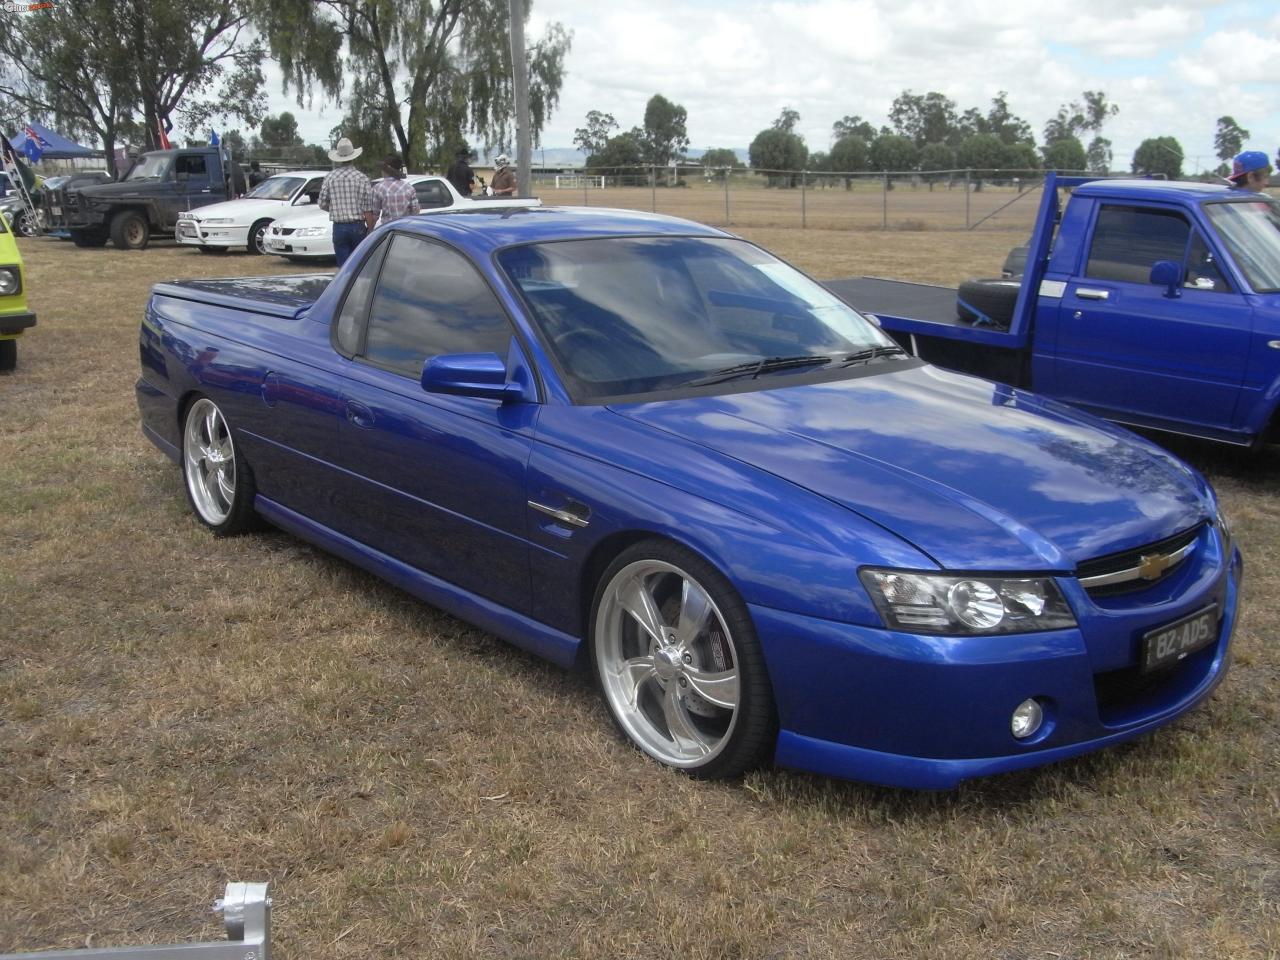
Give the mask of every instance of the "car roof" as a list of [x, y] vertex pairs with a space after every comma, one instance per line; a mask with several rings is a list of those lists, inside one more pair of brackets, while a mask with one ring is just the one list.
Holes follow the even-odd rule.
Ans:
[[486, 253], [505, 246], [524, 243], [593, 238], [685, 236], [728, 237], [732, 235], [711, 226], [669, 216], [620, 209], [552, 206], [489, 208], [481, 201], [473, 207], [441, 211], [398, 219], [389, 226], [399, 230], [433, 236], [467, 248], [476, 253]]
[[1244, 192], [1225, 184], [1136, 178], [1132, 179], [1102, 179], [1088, 182], [1076, 188], [1075, 193], [1080, 196], [1106, 198], [1164, 200], [1198, 203], [1206, 200], [1233, 198], [1247, 196]]
[[302, 177], [307, 178], [319, 176], [326, 176], [329, 171], [323, 170], [293, 170], [291, 171], [282, 171], [268, 174], [267, 179], [279, 177]]

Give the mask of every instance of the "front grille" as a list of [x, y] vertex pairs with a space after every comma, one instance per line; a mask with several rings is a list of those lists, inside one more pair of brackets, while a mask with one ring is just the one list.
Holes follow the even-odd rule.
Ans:
[[[1146, 557], [1167, 555], [1188, 546], [1196, 540], [1205, 526], [1201, 523], [1192, 528], [1157, 542], [1140, 547], [1092, 559], [1079, 564], [1076, 574], [1081, 581], [1116, 574], [1138, 567]], [[1162, 571], [1155, 579], [1134, 578], [1124, 582], [1095, 586], [1085, 585], [1088, 593], [1096, 597], [1136, 591], [1146, 589], [1178, 570], [1185, 561], [1186, 557]]]
[[288, 236], [294, 233], [296, 228], [277, 228], [276, 232], [284, 236]]

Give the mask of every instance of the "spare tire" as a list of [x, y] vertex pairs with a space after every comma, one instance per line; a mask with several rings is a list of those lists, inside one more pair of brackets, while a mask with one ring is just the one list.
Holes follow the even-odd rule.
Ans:
[[989, 279], [970, 279], [960, 284], [957, 293], [957, 316], [976, 325], [991, 325], [1004, 328], [1010, 326], [1022, 282], [1015, 279]]

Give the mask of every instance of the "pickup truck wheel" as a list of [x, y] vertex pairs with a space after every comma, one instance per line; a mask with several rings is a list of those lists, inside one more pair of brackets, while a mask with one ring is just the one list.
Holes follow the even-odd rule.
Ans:
[[266, 250], [264, 245], [266, 233], [273, 221], [265, 219], [254, 223], [249, 232], [247, 247], [249, 253], [257, 255], [265, 254]]
[[24, 209], [18, 212], [14, 222], [14, 232], [19, 236], [28, 238], [36, 235], [35, 223], [31, 217]]
[[229, 424], [219, 407], [207, 397], [198, 397], [188, 408], [184, 422], [182, 467], [188, 499], [198, 519], [218, 537], [242, 533], [258, 526], [253, 507], [256, 490], [251, 470], [235, 448]]
[[600, 579], [591, 610], [588, 644], [598, 681], [614, 721], [635, 747], [661, 762], [702, 780], [735, 777], [764, 761], [776, 737], [775, 705], [762, 651], [748, 610], [733, 586], [716, 568], [694, 553], [669, 541], [649, 540], [632, 545], [617, 556]]
[[112, 241], [118, 249], [142, 250], [147, 247], [150, 237], [150, 229], [147, 220], [136, 211], [127, 210], [116, 214], [111, 222], [110, 233]]
[[16, 339], [11, 339], [0, 340], [0, 371], [11, 371], [15, 369], [17, 356], [17, 344]]
[[1021, 285], [1020, 281], [1011, 279], [973, 279], [961, 283], [957, 291], [957, 317], [978, 324], [990, 323], [998, 327], [1007, 328], [1012, 320]]

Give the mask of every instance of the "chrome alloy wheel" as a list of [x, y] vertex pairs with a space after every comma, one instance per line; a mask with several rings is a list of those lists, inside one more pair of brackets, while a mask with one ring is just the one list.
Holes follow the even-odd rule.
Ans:
[[236, 489], [236, 466], [234, 446], [228, 426], [219, 408], [209, 399], [201, 398], [188, 410], [183, 442], [185, 479], [192, 501], [203, 520], [211, 526], [217, 526], [226, 522], [232, 511]]
[[723, 615], [704, 587], [679, 567], [665, 561], [648, 559], [634, 562], [620, 569], [606, 586], [597, 609], [594, 636], [596, 662], [606, 699], [623, 730], [642, 750], [667, 765], [686, 769], [697, 768], [713, 761], [731, 739], [739, 715], [739, 659]]

